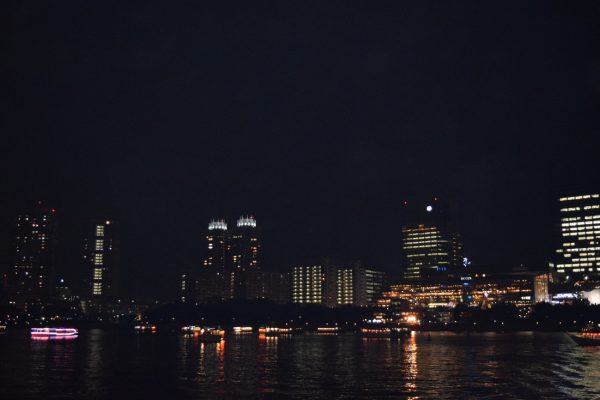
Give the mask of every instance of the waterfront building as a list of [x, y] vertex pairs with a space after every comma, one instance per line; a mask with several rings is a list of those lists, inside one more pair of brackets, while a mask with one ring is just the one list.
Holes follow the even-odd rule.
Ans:
[[556, 251], [557, 259], [555, 265], [555, 271], [561, 280], [583, 280], [600, 278], [600, 194], [587, 194], [559, 198], [560, 224], [560, 245]]
[[206, 235], [206, 255], [200, 269], [194, 273], [188, 273], [187, 284], [192, 286], [187, 288], [190, 292], [194, 293], [193, 297], [195, 302], [203, 303], [220, 299], [229, 298], [228, 275], [231, 269], [231, 236], [228, 230], [228, 225], [224, 219], [211, 220], [208, 225]]
[[8, 303], [26, 310], [30, 305], [37, 304], [42, 305], [49, 299], [53, 286], [57, 220], [55, 209], [46, 207], [41, 202], [37, 202], [29, 211], [19, 214], [16, 219], [12, 264], [7, 275], [7, 290], [6, 299]]
[[94, 221], [89, 224], [84, 240], [83, 257], [85, 267], [88, 272], [89, 282], [87, 298], [91, 300], [93, 304], [98, 305], [112, 302], [117, 299], [119, 274], [118, 264], [117, 224], [111, 220], [104, 220], [100, 221]]
[[229, 268], [231, 245], [227, 223], [222, 219], [218, 220], [214, 220], [209, 223], [206, 238], [206, 256], [203, 262], [203, 267], [214, 269], [224, 275]]
[[325, 268], [320, 265], [315, 265], [311, 266], [297, 266], [293, 268], [292, 275], [292, 302], [298, 304], [324, 304]]
[[548, 273], [532, 271], [513, 271], [504, 273], [475, 273], [467, 280], [455, 280], [442, 283], [421, 283], [413, 282], [391, 285], [390, 290], [383, 293], [382, 298], [378, 301], [379, 306], [385, 308], [393, 301], [404, 301], [412, 307], [423, 308], [452, 308], [460, 303], [483, 308], [490, 308], [494, 303], [503, 302], [513, 304], [519, 308], [530, 307], [537, 302], [550, 301], [548, 286], [551, 278]]
[[552, 274], [548, 273], [542, 273], [534, 277], [534, 295], [535, 303], [545, 302], [549, 303], [551, 300], [549, 288], [551, 282], [553, 281]]
[[385, 273], [358, 266], [350, 268], [337, 268], [337, 287], [336, 306], [346, 305], [361, 306], [375, 305], [383, 289], [385, 278]]
[[242, 216], [237, 221], [236, 228], [231, 236], [231, 265], [227, 275], [229, 296], [231, 298], [247, 299], [256, 298], [259, 290], [257, 286], [256, 272], [260, 270], [260, 244], [256, 219], [251, 216], [246, 217]]
[[425, 280], [442, 281], [449, 278], [455, 277], [460, 274], [463, 260], [463, 255], [461, 239], [454, 226], [450, 223], [447, 211], [436, 199], [432, 204], [413, 206], [405, 205], [405, 223], [402, 228], [402, 247], [404, 259], [404, 278], [412, 281]]

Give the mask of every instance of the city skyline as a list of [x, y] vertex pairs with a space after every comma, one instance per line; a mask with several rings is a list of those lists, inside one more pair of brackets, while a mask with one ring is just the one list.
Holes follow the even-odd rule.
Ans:
[[[170, 272], [196, 261], [205, 220], [253, 213], [267, 230], [264, 243], [265, 265], [280, 265], [322, 256], [357, 259], [391, 272], [402, 218], [398, 208], [404, 203], [439, 197], [455, 205], [465, 252], [474, 262], [484, 264], [545, 264], [556, 249], [555, 198], [594, 191], [600, 186], [595, 159], [600, 102], [595, 39], [600, 36], [594, 7], [580, 3], [568, 14], [558, 5], [520, 5], [516, 13], [500, 4], [482, 8], [396, 4], [389, 10], [349, 4], [277, 8], [244, 5], [233, 11], [218, 6], [163, 9], [151, 1], [144, 10], [122, 7], [122, 18], [95, 18], [113, 13], [109, 4], [44, 6], [8, 6], [13, 35], [7, 36], [3, 131], [8, 133], [1, 162], [4, 195], [0, 200], [0, 227], [0, 244], [10, 240], [9, 226], [21, 206], [41, 199], [59, 211], [65, 238], [58, 246], [62, 264], [74, 271], [77, 259], [68, 252], [81, 235], [77, 221], [110, 218], [122, 223], [123, 265], [141, 277], [133, 291], [162, 290], [161, 281], [175, 276]], [[536, 235], [512, 228], [520, 224], [537, 226]], [[357, 27], [351, 15], [370, 15]], [[9, 260], [9, 248], [0, 247], [0, 260]], [[149, 269], [157, 279], [146, 280], [143, 273]]]
[[288, 399], [574, 399], [600, 398], [600, 83], [600, 3], [592, 1], [568, 2], [303, 1], [253, 2], [6, 1], [2, 7], [0, 119], [0, 355], [0, 398]]
[[[438, 198], [418, 205], [405, 203], [402, 208], [410, 210], [403, 225], [400, 240], [402, 256], [393, 271], [382, 270], [395, 281], [438, 282], [457, 280], [463, 275], [469, 275], [472, 271], [502, 273], [523, 269], [532, 271], [556, 273], [561, 281], [568, 277], [579, 279], [597, 278], [599, 274], [594, 267], [597, 263], [595, 246], [598, 235], [596, 224], [599, 194], [581, 194], [573, 196], [564, 196], [556, 199], [560, 205], [556, 220], [563, 233], [557, 233], [557, 242], [563, 242], [583, 229], [578, 238], [577, 246], [589, 246], [579, 249], [572, 243], [561, 243], [555, 253], [548, 256], [548, 263], [526, 266], [522, 263], [498, 265], [475, 264], [463, 257], [460, 241], [457, 248], [460, 254], [452, 255], [453, 237], [461, 237], [456, 228], [456, 223], [448, 212], [448, 205], [440, 202]], [[175, 271], [179, 284], [175, 284], [163, 300], [180, 299], [191, 296], [181, 292], [191, 280], [195, 280], [194, 289], [187, 285], [188, 290], [199, 291], [197, 272], [218, 272], [218, 280], [202, 287], [201, 291], [208, 290], [209, 295], [201, 298], [227, 299], [231, 298], [248, 299], [261, 298], [262, 278], [250, 274], [250, 278], [246, 277], [246, 271], [261, 271], [259, 260], [264, 256], [260, 250], [263, 237], [258, 239], [259, 231], [263, 229], [250, 214], [235, 218], [229, 226], [225, 218], [212, 218], [206, 225], [206, 243], [200, 246], [200, 259]], [[83, 235], [83, 267], [76, 278], [66, 282], [64, 266], [56, 268], [53, 261], [44, 278], [45, 286], [53, 290], [54, 286], [72, 284], [77, 295], [100, 304], [117, 299], [118, 287], [125, 286], [121, 276], [124, 272], [131, 275], [132, 271], [122, 271], [119, 265], [119, 247], [114, 238], [115, 222], [111, 220], [96, 220], [87, 223]], [[322, 255], [318, 257], [305, 257], [299, 264], [290, 262], [276, 268], [269, 264], [264, 272], [294, 276], [294, 269], [300, 265], [306, 265], [309, 269], [312, 262], [325, 263], [326, 268], [334, 264], [338, 268], [347, 263]], [[60, 239], [60, 232], [56, 228], [58, 216], [57, 210], [46, 206], [39, 200], [30, 210], [38, 209], [52, 218], [51, 253], [55, 253], [56, 242]], [[580, 262], [590, 260], [592, 264], [580, 264], [587, 268], [582, 270], [560, 263], [569, 262]], [[20, 235], [21, 220], [31, 218], [25, 213], [16, 216], [16, 234]], [[124, 298], [141, 296], [129, 290], [121, 290], [119, 297]], [[433, 273], [414, 272], [415, 255], [421, 270], [428, 271], [433, 267]], [[13, 270], [18, 271], [18, 263], [6, 269], [8, 283]], [[45, 216], [33, 216], [33, 233], [37, 233], [37, 220]], [[589, 258], [565, 259], [563, 252], [574, 252], [572, 256]], [[20, 236], [12, 239], [18, 254]], [[423, 254], [422, 243], [423, 239], [430, 249]], [[457, 257], [460, 264], [452, 265], [452, 257]], [[323, 289], [323, 298], [334, 297]], [[442, 250], [451, 252], [439, 257]], [[104, 238], [105, 229], [109, 229], [108, 237]], [[360, 265], [360, 260], [356, 259], [351, 262]], [[214, 280], [207, 275], [199, 278]], [[189, 298], [199, 301], [196, 294]], [[247, 290], [248, 279], [252, 280], [251, 285]], [[428, 251], [433, 251], [431, 261]], [[15, 288], [7, 287], [9, 293]], [[425, 231], [425, 240], [420, 236]], [[576, 203], [575, 207], [564, 207]], [[418, 238], [412, 237], [417, 232]], [[433, 231], [435, 238], [430, 237]]]

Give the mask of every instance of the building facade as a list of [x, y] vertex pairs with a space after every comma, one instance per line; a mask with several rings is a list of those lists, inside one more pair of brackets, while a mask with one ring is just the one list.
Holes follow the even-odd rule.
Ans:
[[384, 286], [385, 278], [385, 274], [382, 272], [358, 266], [350, 268], [337, 268], [337, 287], [336, 306], [350, 305], [355, 306], [364, 306], [375, 305], [381, 294]]
[[7, 276], [7, 290], [6, 299], [8, 303], [24, 309], [33, 304], [44, 304], [50, 297], [53, 286], [57, 221], [55, 209], [44, 206], [41, 202], [37, 202], [28, 212], [18, 215], [15, 222], [15, 231], [13, 253], [13, 261]]
[[84, 240], [83, 257], [84, 263], [89, 275], [88, 297], [92, 302], [92, 304], [102, 304], [114, 302], [117, 298], [119, 282], [118, 257], [117, 225], [114, 221], [108, 220], [101, 221], [93, 221], [89, 226]]
[[408, 280], [430, 280], [439, 281], [454, 277], [460, 274], [463, 258], [463, 250], [460, 236], [449, 220], [448, 214], [442, 206], [438, 204], [436, 200], [429, 205], [417, 206], [406, 206], [405, 217], [405, 223], [402, 228], [402, 245], [404, 265], [404, 278]]
[[559, 198], [560, 226], [560, 244], [556, 252], [557, 259], [555, 263], [555, 271], [561, 280], [596, 279], [600, 278], [600, 194], [588, 194]]
[[260, 244], [256, 219], [250, 216], [248, 217], [242, 216], [237, 220], [236, 227], [231, 236], [231, 265], [227, 275], [229, 292], [228, 294], [230, 298], [245, 299], [257, 298], [260, 289], [256, 286], [259, 284], [256, 278], [258, 270], [260, 272]]
[[298, 266], [293, 268], [292, 273], [292, 302], [296, 304], [323, 304], [324, 300], [325, 270], [323, 266], [319, 265], [314, 265], [312, 266]]

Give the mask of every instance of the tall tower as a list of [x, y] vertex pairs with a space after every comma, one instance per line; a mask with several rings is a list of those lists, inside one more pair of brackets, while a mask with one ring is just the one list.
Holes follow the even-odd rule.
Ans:
[[[187, 288], [194, 293], [197, 301], [202, 302], [229, 297], [226, 287], [226, 279], [227, 273], [230, 268], [230, 262], [231, 242], [227, 224], [224, 219], [213, 220], [208, 224], [208, 228], [206, 236], [206, 256], [194, 283], [194, 288]], [[188, 285], [192, 285], [193, 279], [188, 279]]]
[[231, 237], [231, 263], [228, 276], [229, 282], [230, 297], [235, 298], [250, 299], [258, 297], [258, 288], [260, 276], [260, 261], [259, 257], [260, 253], [260, 245], [257, 224], [256, 220], [251, 216], [246, 217], [242, 216], [237, 221], [235, 230]]
[[227, 223], [222, 219], [220, 220], [214, 220], [209, 223], [206, 237], [207, 243], [207, 255], [203, 263], [204, 267], [216, 270], [223, 275], [227, 269], [228, 270], [231, 246], [227, 229]]
[[600, 194], [588, 194], [564, 197], [559, 198], [560, 212], [560, 245], [557, 251], [557, 260], [555, 264], [555, 270], [564, 281], [568, 276], [570, 280], [600, 278]]
[[8, 288], [7, 299], [9, 303], [25, 309], [31, 304], [42, 304], [47, 301], [51, 293], [54, 271], [55, 246], [56, 242], [56, 209], [45, 207], [41, 202], [37, 202], [29, 212], [18, 215], [16, 219], [14, 247], [14, 257], [11, 271], [8, 275]]
[[83, 257], [88, 273], [90, 285], [88, 295], [94, 304], [102, 304], [110, 302], [116, 299], [118, 291], [118, 258], [117, 225], [114, 221], [108, 220], [90, 222], [84, 241], [84, 253]]
[[402, 244], [404, 259], [404, 278], [410, 280], [432, 280], [437, 281], [458, 276], [462, 265], [463, 255], [461, 239], [455, 228], [450, 222], [446, 209], [436, 201], [429, 204], [419, 205], [415, 207], [406, 205], [407, 212], [406, 221], [402, 228]]

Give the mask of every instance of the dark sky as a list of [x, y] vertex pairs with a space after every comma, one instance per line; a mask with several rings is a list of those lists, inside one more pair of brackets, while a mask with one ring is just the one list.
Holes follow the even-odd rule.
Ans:
[[3, 262], [8, 263], [12, 220], [18, 211], [37, 198], [58, 209], [61, 220], [60, 271], [76, 280], [82, 227], [87, 218], [118, 218], [122, 227], [123, 266], [133, 294], [167, 296], [176, 288], [175, 277], [183, 267], [200, 263], [206, 224], [213, 217], [225, 216], [232, 222], [240, 213], [255, 215], [264, 232], [264, 267], [283, 270], [307, 260], [327, 256], [344, 263], [355, 260], [392, 272], [398, 270], [402, 203], [437, 196], [454, 207], [468, 253], [477, 264], [525, 263], [544, 266], [552, 257], [555, 240], [556, 199], [560, 194], [599, 191], [600, 53], [600, 6], [594, 2], [500, 2], [494, 5], [471, 2], [282, 2], [215, 5], [208, 2], [122, 1], [16, 2], [1, 5], [2, 148], [1, 155], [0, 237]]

